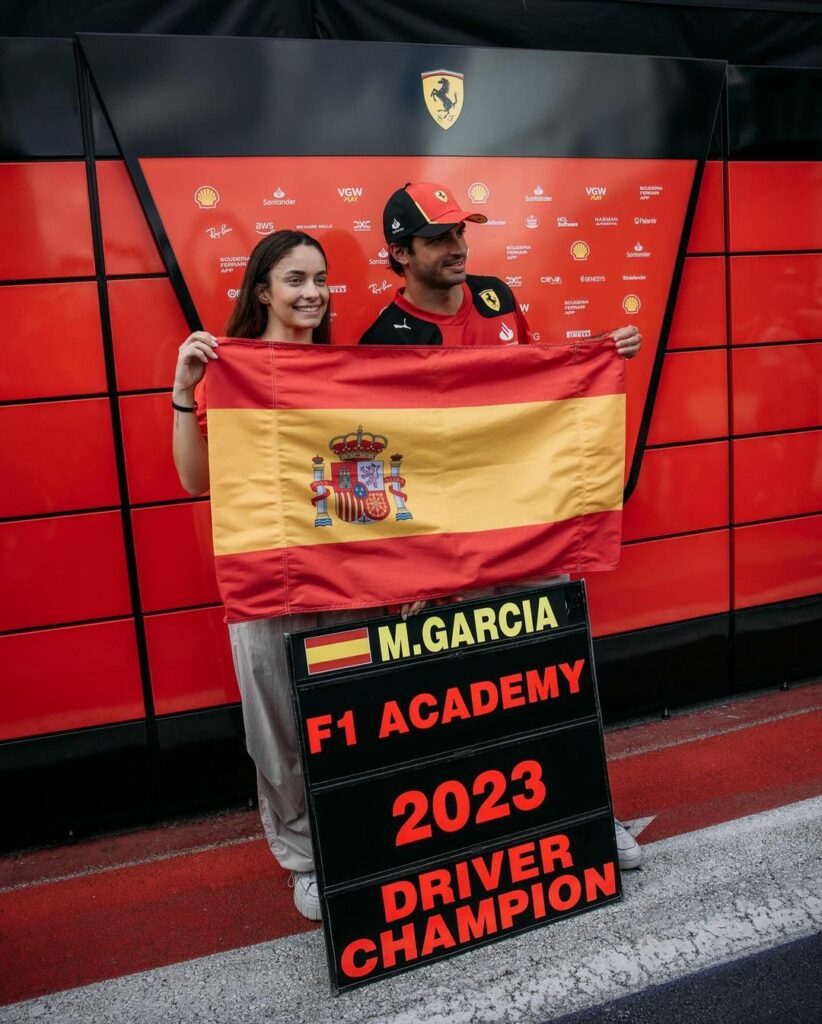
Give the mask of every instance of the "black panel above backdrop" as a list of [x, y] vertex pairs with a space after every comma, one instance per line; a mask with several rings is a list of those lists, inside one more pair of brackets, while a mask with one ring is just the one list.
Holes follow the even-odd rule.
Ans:
[[74, 44], [70, 39], [36, 39], [0, 38], [0, 160], [9, 161], [37, 158], [80, 158], [83, 154]]
[[[257, 40], [196, 37], [80, 35], [80, 42], [124, 153], [135, 157], [322, 155], [449, 155], [656, 159], [704, 159], [726, 69], [723, 63], [588, 53], [511, 52], [495, 49], [324, 41]], [[418, 108], [421, 71], [457, 67], [465, 78], [466, 101], [458, 122], [446, 133], [430, 118], [401, 116]], [[367, 69], [367, 79], [352, 77], [354, 69]]]
[[[822, 68], [788, 68], [728, 67], [728, 157], [733, 160], [822, 160]], [[822, 16], [818, 30], [822, 37]]]

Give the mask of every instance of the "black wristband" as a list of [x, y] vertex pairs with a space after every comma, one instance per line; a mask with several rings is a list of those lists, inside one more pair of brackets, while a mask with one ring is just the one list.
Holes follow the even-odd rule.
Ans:
[[172, 398], [171, 403], [173, 409], [180, 412], [191, 413], [196, 412], [197, 406], [197, 402], [192, 406], [184, 406], [177, 403]]

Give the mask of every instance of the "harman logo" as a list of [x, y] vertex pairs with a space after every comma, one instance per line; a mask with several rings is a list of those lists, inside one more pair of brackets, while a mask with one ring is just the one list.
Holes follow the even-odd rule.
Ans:
[[475, 204], [482, 204], [486, 203], [490, 195], [490, 191], [487, 185], [481, 182], [473, 182], [468, 189], [468, 196], [470, 201]]
[[356, 232], [369, 232], [372, 230], [370, 218], [367, 220], [354, 220], [353, 225], [353, 230]]
[[591, 200], [597, 201], [601, 201], [607, 193], [607, 187], [599, 186], [592, 186], [585, 189], [586, 193]]
[[622, 307], [625, 312], [631, 314], [638, 312], [641, 307], [641, 302], [638, 296], [634, 294], [628, 294], [623, 298]]
[[509, 276], [505, 278], [505, 283], [510, 287], [522, 287], [522, 276]]
[[581, 240], [573, 242], [570, 248], [571, 255], [575, 261], [583, 261], [587, 260], [590, 253], [590, 248], [586, 241]]
[[421, 74], [421, 81], [426, 108], [435, 123], [445, 130], [449, 129], [458, 119], [462, 111], [464, 94], [464, 76], [460, 73], [440, 69]]
[[594, 220], [595, 226], [618, 226], [619, 220], [618, 216], [597, 216]]
[[288, 198], [286, 192], [279, 186], [272, 192], [272, 197], [263, 199], [263, 205], [268, 206], [291, 206], [296, 205], [296, 200], [292, 198]]
[[271, 233], [276, 229], [273, 221], [257, 221], [255, 224], [255, 232], [260, 235], [267, 235]]
[[199, 208], [211, 210], [215, 208], [219, 202], [220, 198], [218, 190], [212, 186], [201, 186], [194, 191], [194, 198]]
[[342, 188], [337, 188], [338, 195], [342, 198], [345, 203], [356, 203], [363, 195], [363, 187], [344, 187]]
[[525, 219], [525, 227], [531, 229], [535, 229], [539, 227], [539, 222], [538, 218], [533, 215], [531, 215]]
[[626, 253], [626, 258], [648, 258], [651, 256], [651, 252], [645, 249], [640, 242], [637, 242], [632, 251]]

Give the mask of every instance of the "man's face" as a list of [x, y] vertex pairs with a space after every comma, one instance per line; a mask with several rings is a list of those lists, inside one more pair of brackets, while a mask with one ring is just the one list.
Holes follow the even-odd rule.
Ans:
[[468, 248], [465, 236], [465, 223], [460, 223], [441, 235], [431, 238], [415, 236], [411, 247], [401, 246], [392, 247], [392, 252], [403, 266], [406, 281], [412, 281], [428, 288], [447, 289], [463, 283], [466, 278], [466, 263]]

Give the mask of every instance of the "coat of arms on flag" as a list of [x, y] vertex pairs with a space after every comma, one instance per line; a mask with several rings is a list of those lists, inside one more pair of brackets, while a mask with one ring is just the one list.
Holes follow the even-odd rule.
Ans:
[[400, 474], [402, 454], [392, 454], [390, 461], [390, 473], [386, 482], [383, 460], [373, 457], [382, 453], [389, 443], [385, 436], [366, 432], [360, 424], [356, 431], [331, 438], [329, 449], [342, 460], [331, 464], [331, 480], [324, 479], [324, 459], [318, 454], [312, 459], [314, 476], [310, 486], [315, 496], [310, 500], [315, 508], [315, 527], [334, 525], [328, 511], [328, 499], [333, 491], [337, 516], [343, 522], [369, 524], [386, 519], [391, 511], [385, 484], [396, 506], [395, 517], [397, 521], [410, 520], [414, 517], [404, 503], [408, 496], [402, 491], [406, 481]]

